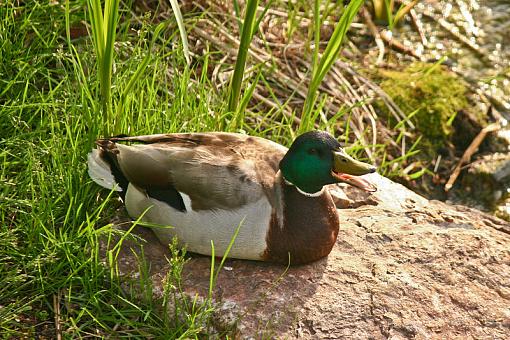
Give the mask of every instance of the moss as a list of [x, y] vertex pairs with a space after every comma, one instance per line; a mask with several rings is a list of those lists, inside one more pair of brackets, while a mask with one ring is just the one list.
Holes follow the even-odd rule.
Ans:
[[401, 71], [393, 71], [383, 70], [379, 71], [383, 79], [381, 87], [396, 103], [407, 114], [417, 111], [412, 118], [413, 122], [431, 146], [440, 146], [452, 132], [451, 123], [459, 110], [467, 107], [466, 88], [462, 80], [444, 67], [437, 64], [414, 63]]

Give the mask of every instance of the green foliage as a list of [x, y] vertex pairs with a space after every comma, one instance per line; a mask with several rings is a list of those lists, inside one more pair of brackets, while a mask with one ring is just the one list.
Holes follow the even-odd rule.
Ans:
[[[0, 309], [0, 332], [5, 338], [40, 337], [41, 327], [48, 329], [48, 338], [55, 338], [54, 319], [57, 306], [60, 311], [60, 324], [63, 337], [76, 338], [91, 335], [109, 337], [132, 337], [189, 338], [205, 332], [202, 321], [209, 317], [211, 309], [208, 302], [175, 302], [173, 297], [181, 299], [180, 294], [171, 294], [162, 301], [154, 300], [145, 261], [140, 257], [141, 279], [137, 282], [131, 282], [119, 272], [116, 262], [121, 243], [131, 240], [136, 241], [130, 233], [118, 230], [109, 223], [118, 203], [89, 180], [86, 168], [86, 157], [100, 133], [113, 130], [114, 121], [97, 118], [98, 99], [95, 95], [100, 74], [96, 76], [92, 42], [86, 37], [71, 42], [68, 29], [84, 20], [85, 3], [67, 3], [67, 12], [55, 4], [27, 1], [20, 6], [10, 2], [0, 8], [2, 47], [0, 106]], [[220, 122], [208, 113], [222, 110], [222, 99], [212, 94], [205, 77], [199, 82], [190, 81], [198, 76], [188, 69], [181, 54], [167, 48], [167, 42], [177, 35], [176, 24], [171, 22], [166, 26], [154, 26], [144, 22], [139, 35], [117, 45], [116, 73], [112, 79], [112, 105], [123, 113], [115, 119], [119, 129], [135, 134], [189, 130], [195, 131], [218, 130]], [[175, 253], [170, 260], [173, 266], [167, 280], [177, 286], [180, 279], [179, 271], [175, 270], [183, 260]], [[170, 303], [177, 305], [177, 319], [167, 317], [162, 308]], [[173, 77], [167, 74], [167, 67], [174, 71]]]
[[184, 24], [184, 20], [178, 3], [177, 0], [170, 0], [171, 6], [174, 13], [175, 18], [178, 25], [179, 31], [180, 33], [183, 50], [184, 55], [186, 59], [188, 65], [190, 65], [191, 61], [190, 53], [189, 51], [189, 47], [186, 30]]
[[320, 26], [322, 21], [319, 10], [320, 0], [315, 0], [314, 13], [314, 37], [315, 47], [313, 56], [311, 81], [308, 89], [301, 117], [301, 123], [299, 127], [299, 132], [304, 132], [311, 129], [315, 121], [314, 117], [319, 113], [314, 111], [318, 96], [318, 90], [321, 83], [325, 76], [329, 71], [334, 63], [341, 49], [342, 43], [351, 24], [355, 16], [364, 2], [364, 0], [352, 0], [344, 9], [341, 17], [336, 25], [333, 33], [319, 61], [320, 35]]
[[[117, 27], [119, 18], [119, 0], [105, 0], [104, 11], [100, 0], [88, 0], [89, 18], [92, 30], [92, 38], [96, 55], [97, 72], [99, 77], [101, 98], [103, 110], [103, 119], [104, 123], [112, 121], [114, 119], [111, 97], [112, 78], [114, 55], [114, 45], [116, 38]], [[113, 133], [107, 130], [107, 134]]]
[[244, 22], [240, 25], [241, 31], [241, 35], [239, 48], [233, 75], [230, 86], [230, 91], [228, 105], [228, 112], [236, 112], [241, 90], [242, 83], [248, 52], [249, 46], [252, 40], [255, 31], [256, 15], [258, 4], [258, 0], [248, 0], [246, 4], [245, 15]]
[[247, 61], [249, 47], [254, 36], [258, 29], [261, 22], [274, 0], [268, 1], [264, 9], [260, 15], [256, 17], [258, 5], [258, 0], [248, 0], [246, 4], [244, 22], [240, 18], [240, 9], [238, 1], [234, 0], [234, 9], [239, 29], [241, 33], [240, 42], [233, 75], [230, 82], [228, 98], [227, 116], [229, 124], [226, 128], [231, 129], [232, 127], [241, 125], [245, 117], [245, 111], [252, 97], [261, 76], [260, 65], [256, 66], [258, 73], [250, 86], [242, 93], [244, 73]]
[[420, 1], [418, 0], [413, 0], [406, 4], [403, 2], [394, 15], [394, 0], [372, 0], [372, 13], [374, 17], [375, 22], [386, 25], [387, 25], [391, 31], [396, 24], [408, 13], [412, 10], [415, 5]]
[[381, 70], [380, 73], [383, 78], [381, 86], [405, 112], [412, 113], [412, 121], [416, 124], [417, 128], [431, 144], [437, 146], [443, 144], [452, 131], [452, 122], [458, 111], [467, 107], [466, 88], [461, 79], [438, 64], [415, 63], [400, 71]]

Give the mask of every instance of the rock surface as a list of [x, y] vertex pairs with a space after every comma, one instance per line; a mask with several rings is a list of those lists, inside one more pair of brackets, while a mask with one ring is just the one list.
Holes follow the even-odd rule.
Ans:
[[[386, 339], [473, 338], [502, 339], [510, 337], [510, 224], [470, 208], [449, 205], [436, 201], [430, 201], [374, 173], [370, 178], [380, 189], [374, 194], [367, 194], [353, 188], [332, 188], [339, 210], [341, 224], [337, 244], [327, 258], [312, 264], [287, 268], [265, 263], [228, 259], [218, 278], [213, 297], [217, 303], [217, 329], [235, 324], [234, 336], [241, 338], [257, 338]], [[184, 268], [182, 286], [187, 295], [206, 296], [209, 284], [210, 258], [202, 256], [192, 256]], [[139, 230], [140, 235], [148, 240], [144, 253], [151, 264], [152, 278], [156, 287], [160, 286], [169, 266], [164, 258], [167, 247], [160, 244], [148, 230]], [[121, 268], [125, 274], [136, 270], [136, 259], [126, 244], [121, 260]]]

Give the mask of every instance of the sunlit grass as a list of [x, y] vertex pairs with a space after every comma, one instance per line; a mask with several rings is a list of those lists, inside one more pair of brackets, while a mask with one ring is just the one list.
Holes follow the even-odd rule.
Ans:
[[246, 4], [245, 15], [243, 22], [240, 25], [240, 30], [241, 34], [237, 57], [233, 75], [230, 86], [230, 91], [228, 103], [228, 112], [236, 112], [239, 100], [246, 62], [248, 51], [253, 35], [255, 27], [257, 10], [258, 4], [258, 0], [248, 0]]
[[364, 0], [353, 0], [345, 7], [339, 20], [336, 24], [334, 31], [322, 55], [319, 57], [320, 26], [322, 21], [320, 11], [320, 0], [315, 0], [314, 5], [314, 48], [312, 66], [311, 79], [301, 116], [301, 123], [298, 131], [303, 132], [311, 129], [315, 122], [315, 118], [318, 112], [315, 107], [318, 96], [318, 90], [322, 81], [331, 68], [339, 53], [344, 39], [349, 28], [355, 16], [364, 2]]
[[[104, 9], [100, 0], [88, 0], [89, 18], [92, 30], [92, 40], [94, 44], [94, 49], [96, 53], [96, 59], [97, 70], [100, 86], [100, 90], [103, 114], [103, 121], [108, 128], [108, 123], [114, 119], [118, 121], [120, 117], [113, 117], [113, 106], [111, 97], [112, 79], [114, 56], [114, 45], [116, 38], [117, 28], [119, 17], [119, 0], [106, 0], [104, 3]], [[106, 130], [108, 135], [116, 130], [112, 131]]]
[[400, 6], [394, 14], [395, 0], [372, 0], [372, 7], [374, 18], [377, 22], [386, 24], [391, 31], [405, 15], [409, 13], [420, 0], [413, 0], [407, 3], [402, 2]]
[[[204, 332], [203, 326], [212, 311], [208, 304], [186, 302], [171, 288], [179, 285], [180, 273], [173, 270], [167, 274], [167, 282], [172, 282], [172, 287], [166, 289], [163, 301], [154, 300], [149, 275], [142, 275], [141, 282], [129, 282], [128, 278], [120, 277], [115, 259], [120, 243], [128, 235], [113, 227], [109, 222], [119, 202], [106, 192], [102, 192], [89, 180], [86, 170], [86, 155], [93, 146], [93, 139], [117, 129], [134, 134], [147, 134], [159, 132], [218, 130], [218, 119], [208, 113], [222, 109], [222, 99], [211, 95], [206, 80], [199, 83], [193, 71], [187, 69], [180, 50], [171, 50], [166, 42], [174, 36], [175, 23], [143, 26], [139, 37], [119, 46], [111, 82], [95, 70], [96, 48], [92, 54], [92, 40], [68, 41], [66, 31], [85, 17], [77, 13], [87, 7], [68, 6], [67, 12], [54, 5], [29, 2], [19, 7], [6, 7], [1, 20], [3, 39], [2, 57], [11, 61], [0, 66], [3, 75], [0, 99], [0, 193], [0, 333], [7, 338], [32, 337], [47, 329], [46, 337], [53, 338], [60, 334], [66, 337], [107, 336], [120, 337], [125, 336], [144, 337], [148, 335], [164, 338], [193, 337]], [[102, 95], [95, 96], [103, 81], [113, 89], [109, 94], [114, 112], [119, 111], [119, 116], [107, 118], [97, 117]], [[176, 313], [187, 318], [170, 319], [162, 308], [177, 303]], [[173, 269], [183, 265], [184, 259], [176, 250], [171, 259]], [[144, 32], [151, 32], [151, 39], [146, 43]], [[145, 263], [140, 259], [140, 273], [144, 272]], [[60, 310], [57, 330], [54, 315]], [[166, 71], [169, 66], [175, 71], [170, 77]], [[110, 245], [110, 251], [102, 250], [101, 245]]]
[[191, 61], [189, 46], [186, 29], [184, 24], [184, 20], [178, 3], [177, 0], [169, 0], [178, 26], [180, 35], [181, 37], [182, 47], [185, 58], [188, 65], [190, 65]]

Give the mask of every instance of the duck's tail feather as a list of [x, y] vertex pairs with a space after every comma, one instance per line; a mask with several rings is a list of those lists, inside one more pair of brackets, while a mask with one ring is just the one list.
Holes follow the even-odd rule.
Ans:
[[117, 181], [114, 174], [115, 170], [113, 170], [111, 164], [106, 157], [102, 157], [104, 152], [103, 150], [97, 149], [93, 149], [88, 155], [88, 173], [92, 180], [103, 187], [108, 189], [117, 191], [122, 192], [123, 188]]

